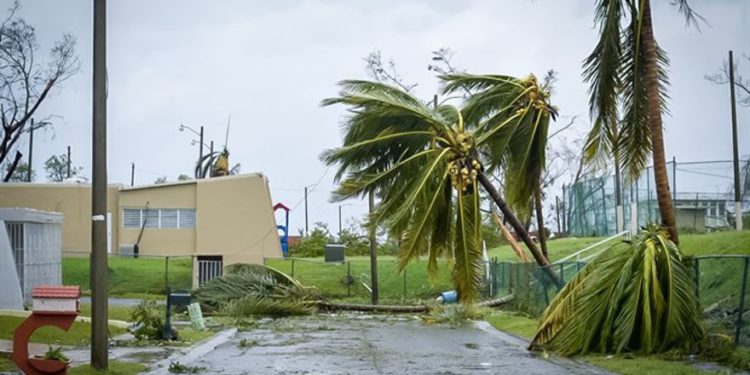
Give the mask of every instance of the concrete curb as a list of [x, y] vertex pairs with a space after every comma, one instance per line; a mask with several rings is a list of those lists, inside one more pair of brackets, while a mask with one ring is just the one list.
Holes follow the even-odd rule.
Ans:
[[197, 344], [189, 348], [181, 350], [165, 359], [154, 363], [147, 372], [141, 373], [144, 375], [165, 375], [169, 374], [168, 369], [171, 362], [179, 362], [180, 364], [187, 365], [199, 359], [203, 356], [212, 351], [218, 346], [225, 343], [237, 334], [237, 328], [231, 328], [222, 331], [208, 340]]

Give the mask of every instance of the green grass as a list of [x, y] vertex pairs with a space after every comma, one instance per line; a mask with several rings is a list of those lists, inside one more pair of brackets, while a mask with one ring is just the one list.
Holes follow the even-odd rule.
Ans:
[[671, 375], [680, 375], [707, 374], [714, 373], [694, 367], [687, 363], [663, 360], [656, 357], [630, 356], [613, 356], [611, 359], [601, 355], [586, 355], [583, 359], [588, 362], [613, 372], [625, 375], [639, 375], [648, 374]]
[[[133, 307], [114, 305], [108, 305], [108, 319], [113, 320], [130, 321], [130, 316], [133, 310]], [[79, 305], [79, 316], [91, 317], [91, 304], [83, 303]]]
[[[700, 234], [686, 234], [680, 235], [680, 249], [687, 255], [698, 256], [716, 254], [750, 254], [750, 229], [741, 232], [731, 231]], [[604, 239], [603, 237], [572, 237], [549, 240], [548, 245], [550, 257], [553, 262]], [[501, 260], [519, 261], [509, 245], [505, 245], [488, 250], [490, 258], [496, 257]], [[519, 242], [520, 246], [526, 251], [525, 245]]]
[[112, 360], [108, 360], [108, 369], [104, 371], [100, 371], [93, 368], [88, 364], [75, 367], [69, 369], [68, 374], [73, 375], [90, 375], [99, 374], [122, 375], [135, 375], [145, 370], [146, 366], [142, 364]]
[[534, 336], [538, 324], [537, 320], [522, 313], [512, 311], [500, 310], [495, 310], [492, 314], [485, 316], [485, 320], [487, 321], [497, 329], [503, 331], [516, 335], [529, 340]]
[[[268, 259], [265, 264], [293, 276], [305, 285], [317, 287], [324, 296], [328, 298], [350, 302], [365, 302], [370, 300], [370, 292], [363, 286], [363, 282], [370, 287], [370, 262], [369, 257], [349, 257], [346, 264], [325, 264], [322, 258], [306, 258], [301, 260]], [[391, 303], [416, 303], [428, 299], [432, 299], [441, 292], [453, 289], [449, 268], [446, 262], [441, 260], [438, 273], [432, 281], [428, 278], [426, 260], [417, 261], [408, 265], [402, 274], [397, 272], [397, 261], [392, 257], [383, 256], [378, 258], [378, 273], [380, 302], [384, 304]], [[350, 289], [346, 283], [350, 263], [353, 282]], [[294, 270], [292, 273], [292, 263], [294, 263]], [[404, 283], [407, 287], [404, 294]]]
[[[130, 258], [109, 257], [108, 262], [108, 269], [109, 273], [108, 288], [110, 295], [117, 296], [141, 296], [145, 294], [163, 294], [165, 290], [165, 259], [141, 258], [136, 259]], [[86, 294], [89, 290], [89, 257], [64, 257], [62, 262], [63, 276], [63, 284], [68, 285], [79, 285]], [[192, 283], [192, 260], [185, 258], [169, 259], [169, 283], [172, 289], [191, 289]]]
[[[83, 322], [75, 322], [70, 329], [66, 332], [54, 327], [43, 327], [34, 332], [30, 339], [30, 342], [39, 343], [45, 343], [57, 345], [74, 346], [80, 346], [85, 345], [89, 342], [90, 336], [90, 324]], [[13, 333], [18, 325], [27, 318], [22, 317], [8, 316], [0, 316], [0, 339], [12, 339]], [[126, 329], [110, 326], [109, 329], [110, 335], [115, 336], [124, 333]]]

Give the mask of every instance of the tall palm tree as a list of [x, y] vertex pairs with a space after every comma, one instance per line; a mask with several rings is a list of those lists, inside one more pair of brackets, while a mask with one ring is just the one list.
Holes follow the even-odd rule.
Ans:
[[[668, 61], [665, 53], [658, 45], [654, 36], [650, 0], [598, 0], [596, 4], [595, 21], [599, 27], [600, 38], [594, 49], [584, 62], [584, 78], [590, 85], [590, 97], [589, 104], [593, 127], [588, 136], [584, 156], [588, 161], [601, 160], [610, 154], [630, 179], [636, 179], [647, 165], [650, 153], [653, 159], [657, 198], [663, 226], [667, 229], [671, 239], [675, 244], [679, 244], [674, 211], [670, 192], [664, 147], [661, 113], [667, 109], [665, 104], [667, 80], [666, 68]], [[694, 13], [686, 0], [670, 0], [671, 4], [676, 5], [689, 23], [697, 23], [698, 15]], [[621, 28], [624, 19], [626, 26]]]
[[453, 279], [462, 302], [470, 303], [477, 297], [477, 286], [482, 274], [481, 251], [481, 226], [479, 185], [486, 190], [554, 283], [562, 284], [509, 206], [487, 177], [484, 171], [502, 168], [509, 183], [504, 192], [514, 207], [529, 203], [536, 185], [535, 174], [543, 166], [547, 127], [554, 110], [548, 103], [548, 96], [538, 85], [533, 75], [523, 79], [504, 76], [475, 76], [462, 74], [442, 77], [446, 84], [444, 92], [451, 92], [461, 87], [468, 87], [477, 92], [466, 101], [462, 111], [450, 105], [431, 106], [398, 88], [376, 82], [353, 80], [340, 82], [341, 91], [338, 97], [324, 100], [323, 105], [343, 104], [349, 106], [349, 115], [344, 124], [343, 146], [323, 152], [322, 160], [329, 165], [339, 165], [335, 178], [340, 184], [332, 196], [335, 201], [375, 192], [382, 198], [369, 220], [369, 225], [384, 224], [392, 234], [402, 239], [399, 264], [402, 269], [410, 261], [427, 253], [429, 272], [437, 271], [437, 258], [442, 255], [455, 259]]

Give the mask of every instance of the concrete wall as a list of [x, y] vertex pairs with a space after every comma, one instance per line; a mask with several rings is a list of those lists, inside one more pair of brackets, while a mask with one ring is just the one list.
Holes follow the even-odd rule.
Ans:
[[223, 255], [224, 265], [235, 263], [262, 263], [264, 257], [281, 257], [281, 250], [268, 187], [266, 178], [258, 173], [201, 180], [197, 181], [197, 227], [201, 229], [196, 234], [196, 255]]
[[[91, 249], [91, 186], [87, 184], [63, 183], [38, 184], [34, 183], [5, 183], [0, 185], [0, 207], [20, 207], [31, 208], [44, 211], [63, 213], [62, 236], [62, 252], [67, 253], [89, 253]], [[116, 239], [118, 238], [119, 218], [117, 202], [119, 186], [111, 184], [108, 188], [108, 211], [112, 217], [112, 245], [111, 252], [118, 252], [118, 247]]]
[[[120, 192], [118, 216], [122, 224], [123, 210], [127, 208], [146, 208], [147, 204], [150, 209], [196, 209], [196, 181], [181, 183], [154, 185], [132, 188], [124, 188]], [[172, 256], [181, 255], [194, 255], [196, 233], [196, 229], [174, 229], [144, 228], [139, 247], [140, 253], [146, 255], [168, 255]], [[124, 228], [120, 225], [119, 245], [132, 245], [136, 243], [140, 232], [140, 228]]]

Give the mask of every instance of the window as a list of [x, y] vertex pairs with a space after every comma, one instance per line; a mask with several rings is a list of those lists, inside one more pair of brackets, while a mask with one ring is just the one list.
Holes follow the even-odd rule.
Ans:
[[195, 228], [196, 218], [196, 213], [195, 209], [174, 209], [144, 208], [125, 208], [123, 211], [123, 228], [140, 229], [145, 220], [145, 228], [178, 229], [191, 229]]
[[123, 228], [140, 228], [141, 218], [141, 209], [123, 209]]
[[187, 228], [191, 229], [196, 227], [196, 213], [195, 209], [179, 209], [179, 228]]
[[171, 228], [173, 229], [178, 228], [178, 209], [161, 209], [160, 212], [160, 228]]

